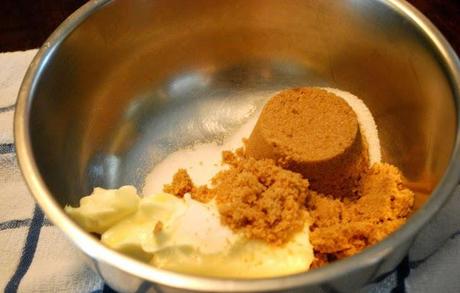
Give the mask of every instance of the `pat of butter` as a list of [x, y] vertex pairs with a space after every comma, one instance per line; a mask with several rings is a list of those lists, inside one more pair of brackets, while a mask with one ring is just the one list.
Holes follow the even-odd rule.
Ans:
[[118, 189], [111, 189], [95, 188], [91, 195], [83, 197], [80, 201], [80, 207], [74, 208], [70, 206], [65, 206], [65, 210], [69, 216], [79, 224], [83, 228], [87, 231], [101, 234], [118, 222], [137, 211], [139, 202], [140, 200], [137, 194], [135, 186], [124, 186]]
[[139, 208], [135, 214], [123, 220], [105, 232], [101, 237], [101, 241], [107, 246], [113, 249], [143, 260], [149, 260], [152, 256], [152, 252], [160, 248], [166, 235], [163, 231], [155, 232], [155, 228], [160, 221], [164, 225], [168, 225], [184, 212], [186, 208], [184, 201], [172, 195], [163, 193], [142, 198], [139, 204]]

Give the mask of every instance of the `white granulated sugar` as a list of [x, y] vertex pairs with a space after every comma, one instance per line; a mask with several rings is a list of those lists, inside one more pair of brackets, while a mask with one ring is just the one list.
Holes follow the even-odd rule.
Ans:
[[222, 155], [222, 151], [227, 150], [235, 150], [243, 145], [242, 139], [249, 137], [258, 119], [259, 113], [257, 113], [236, 131], [225, 139], [222, 145], [215, 143], [196, 144], [188, 148], [179, 150], [171, 154], [158, 164], [154, 168], [148, 175], [145, 181], [143, 192], [144, 195], [149, 195], [159, 193], [163, 191], [163, 185], [171, 182], [173, 176], [179, 168], [186, 169], [195, 185], [201, 185], [208, 184], [210, 179], [217, 173], [225, 167], [221, 165]]
[[350, 93], [340, 90], [332, 88], [322, 88], [327, 91], [336, 95], [343, 99], [352, 109], [356, 113], [361, 132], [366, 140], [368, 145], [369, 161], [370, 165], [377, 163], [381, 161], [381, 148], [378, 133], [377, 127], [373, 117], [370, 111], [362, 100]]

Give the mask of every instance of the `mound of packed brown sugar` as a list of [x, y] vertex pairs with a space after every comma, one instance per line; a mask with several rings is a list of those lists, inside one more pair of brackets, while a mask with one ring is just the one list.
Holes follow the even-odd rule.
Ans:
[[311, 267], [317, 267], [334, 260], [355, 254], [363, 249], [380, 241], [400, 227], [405, 222], [411, 211], [414, 203], [414, 194], [407, 188], [403, 186], [400, 171], [395, 167], [388, 164], [380, 163], [374, 165], [362, 179], [359, 192], [361, 198], [352, 202], [344, 202], [334, 198], [313, 192], [308, 202], [307, 207], [313, 219], [313, 224], [311, 228], [310, 240], [314, 248], [316, 259]]
[[257, 159], [272, 159], [279, 165], [286, 169], [300, 173], [309, 180], [312, 189], [322, 193], [333, 195], [337, 197], [352, 197], [362, 173], [368, 169], [368, 155], [365, 141], [361, 136], [356, 115], [349, 105], [341, 98], [325, 90], [317, 88], [299, 88], [285, 90], [271, 98], [264, 107], [253, 131], [246, 143], [247, 154]]

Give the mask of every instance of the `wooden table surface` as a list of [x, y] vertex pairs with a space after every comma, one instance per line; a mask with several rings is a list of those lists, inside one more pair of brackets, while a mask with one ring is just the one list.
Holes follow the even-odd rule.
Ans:
[[[86, 0], [0, 0], [0, 52], [7, 51], [24, 50], [39, 47], [56, 27], [71, 13], [86, 2]], [[460, 21], [457, 20], [460, 16], [460, 0], [408, 0], [412, 4], [425, 14], [440, 30], [452, 45], [457, 52], [460, 52]]]

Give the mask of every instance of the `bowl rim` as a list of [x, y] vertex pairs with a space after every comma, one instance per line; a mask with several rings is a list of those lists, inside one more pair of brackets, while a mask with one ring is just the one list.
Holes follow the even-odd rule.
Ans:
[[187, 275], [159, 269], [121, 254], [106, 247], [72, 221], [65, 213], [63, 209], [54, 199], [41, 176], [32, 152], [29, 124], [29, 117], [33, 96], [39, 79], [50, 58], [62, 42], [84, 21], [94, 13], [115, 0], [91, 0], [80, 8], [65, 20], [52, 34], [40, 49], [28, 68], [19, 91], [14, 120], [14, 132], [17, 156], [22, 174], [30, 191], [48, 218], [64, 232], [65, 236], [95, 261], [111, 265], [124, 272], [154, 283], [177, 288], [191, 290], [229, 292], [281, 290], [328, 282], [331, 278], [339, 278], [350, 272], [359, 270], [371, 265], [375, 266], [374, 276], [383, 258], [390, 254], [392, 250], [402, 242], [410, 241], [413, 236], [445, 203], [458, 183], [460, 175], [460, 62], [451, 46], [429, 20], [409, 3], [398, 0], [378, 0], [408, 20], [412, 25], [423, 32], [436, 50], [450, 80], [456, 107], [456, 134], [455, 143], [448, 168], [428, 200], [408, 221], [403, 227], [379, 243], [356, 255], [315, 270], [288, 276], [251, 280], [212, 278]]

